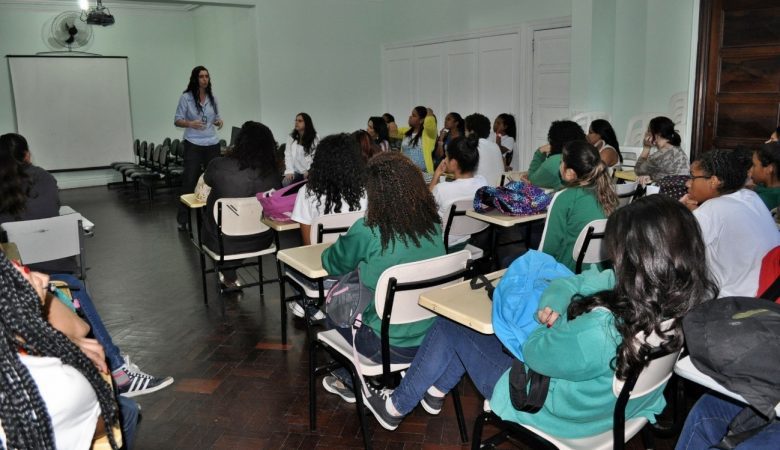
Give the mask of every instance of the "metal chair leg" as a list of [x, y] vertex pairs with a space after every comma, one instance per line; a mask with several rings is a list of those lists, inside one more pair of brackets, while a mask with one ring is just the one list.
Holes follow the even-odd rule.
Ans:
[[361, 386], [359, 376], [356, 372], [356, 370], [353, 366], [349, 366], [350, 373], [352, 378], [353, 391], [355, 395], [356, 403], [356, 407], [364, 443], [364, 448], [367, 450], [371, 450], [372, 446], [371, 445], [370, 435], [366, 418], [367, 413], [363, 401], [363, 395]]
[[258, 256], [257, 260], [258, 260], [259, 281], [259, 285], [260, 293], [261, 300], [264, 299], [264, 278], [263, 273], [262, 256]]
[[285, 345], [287, 344], [287, 314], [286, 303], [285, 282], [284, 278], [280, 277], [280, 297], [281, 319], [281, 324], [282, 344]]
[[467, 426], [466, 425], [459, 394], [459, 385], [456, 385], [450, 392], [452, 397], [455, 409], [457, 422], [459, 427], [460, 435], [462, 443], [468, 442]]
[[[309, 414], [310, 430], [315, 432], [316, 428], [316, 353], [319, 346], [317, 342], [312, 342], [309, 346]], [[284, 310], [284, 302], [282, 302], [283, 308]]]

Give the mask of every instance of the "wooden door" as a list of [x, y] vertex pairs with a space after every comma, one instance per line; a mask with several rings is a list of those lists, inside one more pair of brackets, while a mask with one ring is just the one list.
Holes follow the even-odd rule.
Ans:
[[694, 119], [692, 157], [714, 148], [735, 148], [739, 146], [753, 147], [764, 142], [777, 126], [780, 119], [780, 2], [776, 0], [702, 0], [701, 7], [697, 69], [696, 100], [694, 107]]

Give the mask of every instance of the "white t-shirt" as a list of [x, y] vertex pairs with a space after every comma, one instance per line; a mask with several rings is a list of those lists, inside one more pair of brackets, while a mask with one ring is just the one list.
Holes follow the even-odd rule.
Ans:
[[501, 152], [497, 144], [486, 139], [480, 138], [478, 142], [479, 162], [475, 175], [482, 176], [490, 186], [497, 186], [500, 180], [500, 176], [504, 173], [504, 164]]
[[772, 249], [780, 244], [780, 235], [768, 210], [758, 195], [747, 189], [742, 189], [734, 193], [708, 200], [693, 212], [699, 223], [706, 248], [707, 263], [720, 288], [719, 297], [734, 296], [756, 296], [762, 259]]
[[[512, 165], [514, 162], [515, 138], [505, 134], [501, 136], [501, 147], [507, 148], [509, 152], [512, 152], [512, 159], [509, 165]], [[496, 134], [492, 131], [487, 139], [492, 142], [496, 142]]]
[[77, 370], [71, 366], [64, 364], [59, 358], [30, 356], [19, 354], [20, 359], [27, 368], [38, 387], [52, 421], [57, 449], [86, 449], [90, 447], [96, 428], [98, 418], [101, 412], [97, 397], [89, 381]]
[[[454, 201], [469, 197], [473, 199], [474, 195], [479, 188], [488, 185], [484, 177], [477, 175], [475, 177], [454, 180], [450, 182], [442, 182], [434, 186], [432, 193], [436, 202], [438, 207], [438, 211], [442, 221], [442, 228], [445, 227], [449, 215], [451, 203]], [[468, 239], [470, 236], [450, 235], [448, 241], [449, 246], [460, 243]]]
[[312, 163], [315, 150], [318, 143], [318, 137], [315, 137], [310, 154], [306, 155], [304, 147], [296, 141], [293, 140], [292, 137], [288, 137], [285, 148], [285, 175], [289, 174], [298, 173], [302, 174], [308, 171]]
[[[294, 208], [291, 215], [292, 220], [305, 225], [311, 225], [314, 219], [324, 214], [325, 202], [324, 198], [319, 206], [318, 203], [318, 197], [313, 195], [309, 190], [308, 185], [302, 188], [299, 192], [295, 202]], [[360, 207], [359, 211], [365, 211], [367, 207], [367, 198], [365, 194], [360, 201]], [[342, 200], [341, 213], [350, 212], [349, 205]], [[335, 213], [334, 210], [329, 213]]]

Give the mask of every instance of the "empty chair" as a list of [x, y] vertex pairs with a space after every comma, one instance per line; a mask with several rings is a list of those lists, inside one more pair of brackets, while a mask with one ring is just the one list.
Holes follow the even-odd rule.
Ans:
[[603, 119], [611, 122], [611, 115], [605, 112], [599, 111], [595, 111], [593, 112], [585, 112], [576, 114], [571, 117], [570, 120], [577, 123], [581, 128], [587, 132], [592, 121], [598, 119]]
[[619, 207], [625, 206], [633, 201], [637, 196], [637, 192], [638, 186], [637, 182], [627, 182], [629, 183], [615, 184], [615, 187], [618, 198]]
[[[382, 319], [381, 347], [389, 349], [389, 325], [412, 323], [434, 317], [436, 314], [417, 305], [420, 292], [460, 282], [469, 275], [469, 254], [466, 250], [416, 262], [397, 265], [385, 270], [379, 278], [374, 298], [376, 311]], [[410, 363], [401, 364], [391, 363], [389, 351], [382, 353], [382, 363], [377, 363], [361, 355], [357, 355], [359, 363], [355, 362], [352, 346], [336, 329], [318, 332], [309, 349], [309, 398], [310, 430], [316, 430], [316, 377], [339, 366], [347, 367], [352, 374], [357, 411], [363, 435], [365, 448], [371, 448], [370, 439], [365, 421], [365, 413], [358, 374], [370, 377], [380, 377], [385, 387], [391, 383], [391, 375], [409, 367]], [[465, 443], [467, 437], [457, 390], [452, 391], [462, 439]], [[316, 356], [319, 349], [325, 350], [337, 361], [320, 367], [316, 366]]]
[[78, 276], [86, 282], [86, 267], [83, 243], [82, 218], [80, 214], [75, 213], [42, 219], [2, 223], [1, 227], [5, 231], [8, 241], [16, 244], [22, 261], [26, 264], [42, 263], [72, 257], [76, 257], [78, 261]]

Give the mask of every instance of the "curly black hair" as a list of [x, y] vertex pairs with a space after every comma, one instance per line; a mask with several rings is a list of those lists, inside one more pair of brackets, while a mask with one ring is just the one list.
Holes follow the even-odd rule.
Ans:
[[[589, 297], [575, 296], [567, 309], [568, 319], [572, 320], [598, 307], [607, 307], [615, 317], [615, 325], [622, 339], [616, 350], [616, 357], [612, 362], [618, 378], [623, 380], [641, 371], [647, 362], [643, 358], [643, 349], [636, 345], [636, 335], [640, 332], [651, 333], [655, 331], [662, 340], [662, 347], [672, 352], [682, 346], [682, 317], [696, 305], [717, 298], [718, 290], [705, 264], [705, 248], [697, 221], [691, 212], [679, 202], [662, 195], [652, 195], [640, 199], [614, 212], [608, 220], [605, 231], [605, 246], [614, 268], [616, 284], [612, 290], [601, 292]], [[673, 332], [661, 330], [661, 323], [674, 318]]]
[[707, 177], [715, 176], [721, 182], [717, 188], [718, 193], [722, 195], [733, 193], [744, 187], [750, 166], [744, 152], [730, 149], [715, 149], [701, 155], [695, 162]]
[[568, 120], [562, 120], [560, 121], [554, 121], [549, 128], [547, 138], [550, 145], [550, 150], [549, 155], [561, 154], [566, 143], [573, 141], [586, 141], [586, 136], [580, 125], [575, 122]]
[[399, 240], [408, 246], [410, 241], [416, 246], [420, 247], [420, 240], [424, 238], [434, 241], [440, 219], [435, 201], [424, 180], [420, 169], [410, 160], [398, 152], [384, 152], [377, 155], [370, 160], [367, 167], [366, 189], [368, 194], [368, 207], [365, 218], [366, 225], [370, 227], [378, 227], [383, 251], [387, 249], [391, 241]]
[[309, 173], [307, 185], [308, 191], [318, 198], [318, 206], [321, 206], [324, 199], [324, 214], [347, 212], [341, 210], [343, 201], [349, 206], [349, 211], [356, 211], [360, 209], [360, 201], [363, 197], [365, 190], [364, 186], [365, 164], [361, 153], [353, 136], [344, 133], [327, 136], [321, 140], [317, 147]]
[[[44, 401], [36, 384], [17, 354], [22, 350], [29, 355], [55, 357], [79, 371], [92, 386], [99, 401], [106, 430], [110, 430], [120, 417], [112, 388], [102, 378], [93, 364], [83, 352], [65, 336], [50, 326], [43, 318], [40, 300], [33, 288], [10, 263], [4, 254], [0, 253], [0, 331], [2, 338], [0, 344], [0, 375], [3, 381], [0, 385], [0, 418], [8, 441], [4, 443], [7, 448], [24, 448], [55, 449], [55, 440], [51, 420]], [[107, 436], [113, 449], [119, 448], [110, 431]]]

